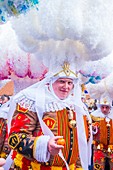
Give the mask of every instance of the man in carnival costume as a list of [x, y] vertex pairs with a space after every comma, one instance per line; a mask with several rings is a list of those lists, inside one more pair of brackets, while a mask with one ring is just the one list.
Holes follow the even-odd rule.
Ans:
[[93, 154], [94, 168], [96, 170], [112, 170], [113, 168], [113, 114], [112, 105], [112, 101], [108, 94], [106, 93], [104, 93], [101, 97], [99, 101], [98, 108], [99, 109], [91, 113], [91, 115], [93, 123], [93, 127], [94, 143], [94, 156]]
[[0, 108], [0, 158], [4, 158], [6, 159], [9, 154], [11, 149], [10, 148], [8, 145], [8, 130], [7, 121], [8, 117], [9, 105], [9, 101], [5, 102], [7, 103], [2, 104], [2, 106]]
[[[11, 108], [11, 120], [8, 125], [11, 127], [9, 135], [9, 145], [13, 151], [12, 158], [15, 160], [11, 168], [17, 170], [69, 170], [69, 169], [73, 170], [78, 169], [88, 170], [91, 160], [91, 143], [92, 145], [91, 120], [89, 115], [84, 109], [84, 105], [81, 99], [81, 89], [79, 85], [79, 80], [75, 71], [75, 69], [68, 61], [64, 61], [61, 65], [57, 65], [51, 72], [49, 71], [44, 79], [32, 86], [22, 91], [15, 96], [13, 102], [12, 101], [13, 108]], [[62, 141], [62, 137], [65, 141], [63, 146]], [[17, 105], [15, 110], [14, 105]], [[78, 166], [78, 162], [80, 162]], [[58, 142], [61, 141], [61, 143]]]
[[4, 167], [4, 170], [9, 170], [10, 166], [12, 162], [11, 155], [11, 149], [8, 144], [8, 119], [9, 115], [7, 114], [9, 114], [10, 98], [10, 97], [6, 95], [2, 95], [4, 96], [9, 100], [5, 100], [6, 102], [2, 104], [2, 106], [0, 108], [0, 165], [3, 166], [0, 170], [2, 170]]

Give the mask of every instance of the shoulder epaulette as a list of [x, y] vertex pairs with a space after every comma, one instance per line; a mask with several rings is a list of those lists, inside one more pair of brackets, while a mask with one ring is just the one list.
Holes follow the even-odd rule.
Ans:
[[17, 107], [17, 111], [24, 113], [25, 113], [29, 110], [27, 108], [21, 107], [18, 103]]
[[17, 110], [20, 112], [26, 113], [28, 110], [33, 111], [35, 111], [35, 102], [34, 101], [29, 99], [25, 97], [23, 98], [18, 100], [17, 105]]
[[99, 121], [104, 119], [105, 118], [96, 117], [90, 114], [92, 120], [95, 121]]

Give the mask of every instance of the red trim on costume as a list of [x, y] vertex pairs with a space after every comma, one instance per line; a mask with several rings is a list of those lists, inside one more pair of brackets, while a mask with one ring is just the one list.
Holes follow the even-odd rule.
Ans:
[[15, 156], [16, 158], [17, 152], [18, 151], [13, 151], [12, 155], [11, 156], [11, 157], [14, 161]]

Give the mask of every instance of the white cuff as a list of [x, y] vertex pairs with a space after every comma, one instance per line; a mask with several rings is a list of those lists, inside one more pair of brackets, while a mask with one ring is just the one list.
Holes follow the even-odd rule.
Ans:
[[43, 136], [37, 137], [34, 142], [33, 153], [34, 158], [39, 162], [47, 162], [49, 160], [50, 156], [50, 154], [48, 150], [48, 142], [50, 138], [50, 136], [45, 135]]

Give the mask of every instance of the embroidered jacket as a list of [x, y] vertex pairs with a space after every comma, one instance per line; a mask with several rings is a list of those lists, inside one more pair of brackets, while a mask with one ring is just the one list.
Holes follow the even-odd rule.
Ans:
[[[36, 161], [33, 156], [34, 154], [35, 143], [34, 142], [36, 138], [37, 137], [43, 135], [42, 129], [41, 129], [40, 125], [34, 105], [34, 103], [35, 102], [31, 101], [24, 100], [17, 104], [16, 109], [13, 116], [11, 124], [11, 128], [9, 138], [9, 143], [10, 147], [14, 150], [12, 158], [14, 159], [14, 165], [15, 169], [21, 169], [23, 170], [32, 169], [34, 170], [36, 165], [36, 169], [40, 169], [41, 168], [37, 168], [40, 166], [39, 162]], [[55, 112], [48, 112], [44, 113], [43, 118], [43, 120], [45, 123], [50, 129], [54, 134], [54, 135], [63, 136], [66, 142], [65, 147], [64, 145], [63, 153], [64, 157], [70, 166], [74, 165], [79, 166], [81, 165], [76, 165], [76, 162], [80, 162], [78, 160], [78, 146], [77, 139], [76, 118], [76, 112], [75, 114], [73, 110], [71, 113], [73, 118], [74, 119], [70, 120], [69, 114], [67, 109], [63, 109]], [[46, 163], [42, 163], [41, 162], [41, 166], [61, 166], [61, 167], [65, 166], [65, 165], [62, 159], [57, 155], [55, 156], [50, 156], [50, 160]], [[86, 115], [84, 115], [84, 123], [86, 131], [87, 140], [88, 140], [90, 136], [89, 129], [89, 123]]]
[[7, 157], [10, 152], [10, 147], [8, 145], [8, 133], [7, 124], [7, 120], [3, 118], [0, 118], [0, 158], [7, 158]]
[[94, 144], [97, 148], [98, 149], [102, 150], [106, 152], [112, 153], [113, 149], [113, 119], [101, 117], [96, 117], [98, 116], [91, 115], [91, 116], [93, 123], [93, 127], [96, 127], [97, 128], [96, 132], [97, 130], [96, 134], [94, 131]]

